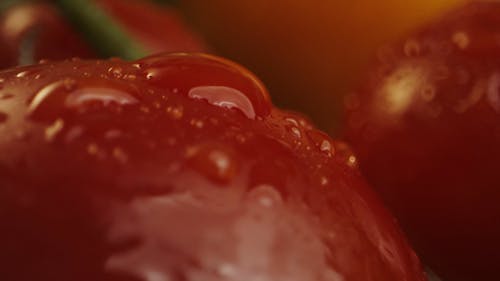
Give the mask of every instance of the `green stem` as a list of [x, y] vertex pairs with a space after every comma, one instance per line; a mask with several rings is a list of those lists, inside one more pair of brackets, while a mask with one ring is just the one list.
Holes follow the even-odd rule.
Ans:
[[141, 58], [147, 54], [143, 47], [133, 40], [129, 34], [118, 24], [95, 4], [87, 0], [55, 0], [56, 4], [67, 18], [83, 35], [99, 54], [104, 57], [120, 57], [124, 59], [131, 60]]

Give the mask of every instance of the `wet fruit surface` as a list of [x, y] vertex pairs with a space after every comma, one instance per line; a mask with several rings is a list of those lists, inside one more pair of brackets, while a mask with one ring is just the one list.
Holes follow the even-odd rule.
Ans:
[[0, 275], [3, 280], [77, 281], [81, 280], [154, 281], [163, 280], [322, 281], [425, 281], [418, 261], [402, 237], [394, 222], [359, 176], [356, 159], [345, 144], [334, 141], [315, 129], [302, 116], [274, 109], [262, 84], [246, 70], [230, 62], [205, 55], [178, 54], [152, 57], [130, 63], [121, 61], [68, 61], [0, 71], [1, 90], [0, 111], [0, 220]]
[[397, 216], [424, 260], [446, 280], [495, 280], [500, 278], [500, 272], [496, 266], [500, 261], [500, 208], [498, 202], [500, 198], [498, 166], [500, 159], [500, 79], [500, 47], [498, 43], [500, 18], [500, 3], [491, 1], [470, 4], [396, 44], [382, 49], [379, 60], [361, 88], [347, 100], [346, 136], [359, 156], [362, 170]]
[[[0, 66], [2, 68], [23, 64], [37, 62], [42, 59], [60, 60], [74, 57], [87, 58], [93, 58], [97, 56], [95, 52], [85, 40], [67, 21], [58, 9], [49, 0], [37, 3], [31, 3], [13, 6], [0, 16]], [[148, 53], [183, 51], [203, 51], [207, 49], [204, 44], [186, 25], [178, 14], [174, 10], [145, 1], [135, 0], [128, 1], [116, 0], [99, 0], [95, 3], [123, 28], [130, 33], [133, 40], [140, 43]]]

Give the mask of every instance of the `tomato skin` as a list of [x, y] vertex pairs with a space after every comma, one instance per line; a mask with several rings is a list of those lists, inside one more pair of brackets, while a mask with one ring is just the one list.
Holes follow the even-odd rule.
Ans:
[[274, 108], [265, 89], [255, 76], [236, 64], [213, 56], [198, 54], [176, 54], [155, 56], [131, 62], [117, 60], [101, 61], [68, 61], [16, 68], [0, 72], [1, 89], [0, 160], [0, 219], [2, 223], [0, 234], [0, 276], [5, 280], [76, 281], [85, 280], [142, 281], [154, 276], [168, 280], [269, 280], [422, 281], [426, 279], [417, 258], [406, 242], [394, 221], [359, 174], [354, 157], [347, 146], [318, 131], [299, 115]]
[[352, 144], [360, 159], [361, 169], [400, 221], [423, 260], [445, 280], [493, 280], [499, 278], [500, 272], [496, 266], [500, 261], [500, 209], [498, 202], [500, 195], [500, 177], [497, 171], [500, 158], [500, 104], [498, 100], [500, 49], [496, 40], [500, 34], [499, 23], [500, 4], [495, 2], [479, 2], [469, 4], [451, 13], [447, 16], [398, 42], [383, 49], [379, 58], [358, 90], [347, 99], [345, 130], [346, 139]]
[[[94, 58], [98, 56], [79, 34], [63, 17], [54, 5], [47, 1], [13, 6], [0, 16], [0, 42], [2, 46], [0, 58], [0, 67], [4, 68], [18, 65], [22, 44], [33, 44], [33, 63], [43, 59], [56, 60], [61, 60], [74, 57], [87, 58]], [[198, 35], [191, 31], [175, 11], [165, 7], [161, 7], [145, 1], [133, 0], [99, 0], [94, 1], [131, 35], [132, 39], [141, 44], [149, 54], [161, 52], [177, 52], [181, 51], [192, 52], [207, 51], [207, 47]]]

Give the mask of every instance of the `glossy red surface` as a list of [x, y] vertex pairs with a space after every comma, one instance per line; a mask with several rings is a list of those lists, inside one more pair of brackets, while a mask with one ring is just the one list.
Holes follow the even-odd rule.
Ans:
[[[0, 67], [3, 68], [17, 65], [19, 60], [21, 45], [32, 44], [34, 63], [41, 59], [60, 60], [74, 57], [87, 58], [97, 57], [95, 53], [78, 33], [66, 21], [54, 5], [47, 1], [14, 6], [5, 12], [0, 18]], [[134, 40], [142, 44], [148, 53], [188, 51], [207, 51], [206, 47], [200, 38], [190, 30], [175, 11], [146, 1], [134, 0], [99, 0], [95, 2], [130, 34]]]
[[416, 257], [405, 241], [393, 220], [359, 175], [355, 158], [345, 144], [334, 141], [315, 129], [301, 116], [273, 108], [263, 85], [248, 71], [228, 61], [205, 55], [176, 54], [152, 57], [130, 63], [117, 60], [105, 61], [70, 61], [19, 68], [0, 72], [1, 89], [0, 112], [0, 221], [0, 274], [2, 280], [19, 281], [157, 280], [326, 281], [426, 281]]
[[433, 24], [382, 50], [378, 59], [364, 83], [347, 101], [346, 137], [360, 157], [361, 169], [393, 210], [424, 260], [447, 280], [496, 280], [500, 278], [500, 271], [497, 266], [500, 262], [500, 175], [498, 171], [500, 160], [500, 47], [500, 3], [490, 1], [469, 4]]

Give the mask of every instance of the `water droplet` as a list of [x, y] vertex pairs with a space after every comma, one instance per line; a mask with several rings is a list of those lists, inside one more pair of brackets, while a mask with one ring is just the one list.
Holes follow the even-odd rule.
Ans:
[[379, 111], [389, 115], [398, 115], [404, 113], [412, 104], [415, 98], [415, 94], [419, 94], [421, 86], [426, 83], [429, 75], [424, 69], [411, 65], [405, 65], [400, 67], [387, 77], [383, 85], [377, 94], [378, 98], [379, 107], [384, 110]]
[[191, 125], [199, 129], [203, 128], [204, 126], [204, 122], [202, 120], [198, 119], [192, 119], [190, 122]]
[[66, 98], [65, 105], [69, 107], [78, 107], [88, 102], [93, 102], [97, 101], [101, 103], [106, 106], [112, 103], [123, 105], [134, 104], [138, 102], [138, 100], [130, 94], [117, 89], [111, 88], [95, 88], [90, 87], [86, 88], [82, 88], [71, 92], [71, 94]]
[[331, 142], [325, 139], [325, 140], [322, 141], [320, 145], [320, 150], [325, 153], [329, 156], [333, 155], [332, 154], [332, 147]]
[[245, 143], [247, 141], [247, 137], [245, 135], [241, 134], [237, 134], [235, 137], [236, 141], [240, 143], [241, 144]]
[[204, 54], [172, 54], [168, 55], [161, 55], [149, 57], [139, 61], [144, 71], [145, 77], [150, 80], [150, 83], [161, 88], [175, 90], [192, 98], [207, 100], [210, 104], [222, 107], [238, 109], [249, 118], [254, 119], [258, 116], [267, 116], [271, 110], [270, 98], [264, 86], [252, 73], [240, 66], [227, 60], [213, 56]]
[[299, 126], [299, 122], [294, 118], [289, 117], [285, 118], [286, 121], [292, 124], [293, 124], [293, 125], [298, 127]]
[[291, 127], [291, 131], [293, 135], [297, 138], [301, 138], [302, 136], [301, 132], [300, 131], [297, 127]]
[[344, 142], [339, 141], [335, 141], [335, 155], [338, 161], [343, 163], [352, 168], [357, 168], [358, 164], [357, 158], [348, 144]]
[[136, 75], [132, 74], [127, 74], [123, 76], [123, 79], [130, 81], [135, 81], [137, 77]]
[[166, 113], [170, 115], [174, 120], [178, 120], [182, 118], [183, 116], [183, 107], [181, 106], [168, 106], [166, 109]]
[[59, 81], [50, 84], [44, 87], [36, 93], [29, 103], [28, 111], [33, 112], [37, 110], [48, 98], [48, 97], [52, 95], [56, 92], [65, 91], [69, 91], [75, 86], [76, 82], [72, 79], [67, 79]]
[[123, 75], [123, 69], [119, 67], [110, 67], [108, 70], [109, 73], [111, 74], [116, 78], [121, 78]]
[[45, 129], [45, 140], [48, 142], [52, 142], [61, 131], [63, 129], [64, 125], [64, 121], [61, 119], [57, 119], [55, 122]]
[[351, 167], [356, 167], [357, 165], [357, 158], [353, 155], [352, 155], [348, 157], [347, 161], [347, 165]]
[[64, 79], [47, 85], [40, 90], [32, 97], [28, 107], [29, 114], [33, 118], [43, 120], [58, 118], [56, 116], [68, 109], [79, 109], [90, 103], [94, 104], [97, 103], [105, 107], [111, 104], [124, 105], [134, 104], [139, 101], [126, 91], [113, 86], [103, 82], [103, 87], [97, 82], [95, 86], [91, 86], [91, 83], [82, 82], [83, 87], [79, 87], [76, 81], [71, 79]]
[[329, 182], [328, 178], [324, 176], [323, 175], [320, 179], [320, 183], [322, 186], [326, 186]]
[[462, 50], [466, 49], [469, 45], [470, 44], [470, 40], [468, 35], [466, 32], [460, 31], [456, 31], [452, 36], [452, 41], [458, 48]]
[[17, 79], [18, 78], [26, 77], [29, 73], [30, 75], [30, 71], [23, 71], [16, 74]]
[[203, 175], [212, 180], [219, 183], [226, 183], [232, 180], [237, 171], [237, 163], [234, 156], [234, 152], [221, 145], [207, 144], [188, 149], [186, 154], [190, 164]]
[[124, 164], [128, 161], [128, 155], [119, 147], [114, 147], [112, 153], [113, 156], [119, 163]]
[[90, 143], [87, 147], [87, 152], [91, 155], [96, 155], [98, 153], [99, 149], [97, 145], [98, 144], [92, 143]]
[[335, 152], [334, 148], [329, 138], [329, 136], [322, 132], [317, 130], [311, 130], [307, 132], [307, 135], [312, 142], [321, 152], [326, 154], [327, 156], [331, 157]]
[[283, 204], [283, 199], [281, 194], [274, 186], [266, 184], [262, 184], [255, 187], [250, 190], [247, 196], [250, 202], [256, 203], [263, 207], [272, 208]]
[[201, 99], [205, 100], [210, 104], [221, 107], [226, 108], [233, 109], [237, 109], [243, 113], [247, 118], [251, 119], [255, 119], [256, 114], [254, 109], [252, 103], [245, 94], [242, 93], [238, 90], [233, 88], [222, 86], [200, 86], [193, 88], [189, 91], [188, 96], [195, 99]]
[[87, 153], [92, 156], [97, 158], [97, 159], [101, 160], [106, 158], [106, 151], [105, 151], [98, 146], [97, 144], [92, 142], [93, 143], [89, 143], [87, 147]]

